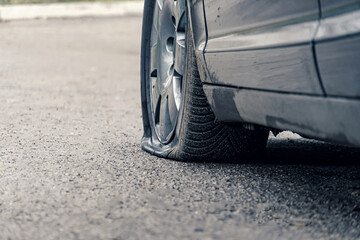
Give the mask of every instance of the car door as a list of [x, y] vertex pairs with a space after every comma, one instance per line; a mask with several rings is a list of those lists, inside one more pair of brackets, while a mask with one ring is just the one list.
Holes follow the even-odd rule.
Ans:
[[312, 42], [318, 25], [319, 15], [319, 8], [316, 0], [233, 0], [205, 0], [204, 4], [208, 34], [208, 41], [204, 52], [204, 56], [209, 72], [209, 78], [205, 80], [207, 83], [254, 89], [261, 89], [285, 92], [294, 92], [318, 95], [323, 95], [314, 61]]
[[320, 23], [319, 29], [316, 35], [315, 42], [315, 46], [320, 75], [326, 94], [330, 96], [360, 97], [360, 21], [360, 0], [346, 0], [342, 1], [336, 0], [321, 0], [322, 11], [321, 13], [322, 17]]

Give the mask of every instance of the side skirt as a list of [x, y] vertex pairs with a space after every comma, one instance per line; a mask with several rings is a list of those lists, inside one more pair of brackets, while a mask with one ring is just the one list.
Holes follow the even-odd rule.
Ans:
[[346, 98], [327, 97], [285, 93], [239, 88], [235, 88], [204, 84], [204, 90], [210, 104], [219, 122], [246, 122], [283, 130], [290, 130], [312, 138], [343, 144], [360, 147], [360, 99]]

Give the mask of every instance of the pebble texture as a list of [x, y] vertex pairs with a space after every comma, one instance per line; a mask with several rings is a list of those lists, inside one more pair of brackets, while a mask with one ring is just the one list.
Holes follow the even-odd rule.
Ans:
[[266, 154], [260, 159], [250, 159], [244, 164], [175, 162], [154, 157], [139, 149], [142, 130], [139, 87], [140, 16], [102, 19], [45, 20], [9, 22], [0, 24], [0, 239], [277, 239], [360, 239], [360, 150], [343, 147], [305, 139], [290, 133], [283, 133], [269, 140]]

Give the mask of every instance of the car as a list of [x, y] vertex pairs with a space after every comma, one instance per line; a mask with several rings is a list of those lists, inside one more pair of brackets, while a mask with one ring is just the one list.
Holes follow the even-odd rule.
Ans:
[[144, 150], [160, 157], [182, 160], [195, 160], [206, 161], [226, 159], [245, 160], [247, 156], [261, 152], [265, 149], [270, 131], [277, 133], [287, 129], [309, 138], [358, 147], [360, 146], [360, 0], [257, 0], [145, 0], [143, 18], [141, 52], [141, 93], [144, 134], [141, 143]]

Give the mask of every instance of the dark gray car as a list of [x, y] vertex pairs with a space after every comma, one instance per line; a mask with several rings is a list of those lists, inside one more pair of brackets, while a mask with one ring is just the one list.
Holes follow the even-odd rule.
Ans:
[[284, 130], [290, 130], [307, 137], [360, 147], [360, 0], [354, 0], [240, 0], [145, 0], [143, 22], [141, 68], [141, 90], [144, 130], [142, 145], [143, 149], [158, 156], [179, 159], [207, 160], [233, 158], [241, 160], [245, 155], [260, 151], [265, 148], [269, 131], [278, 132]]

